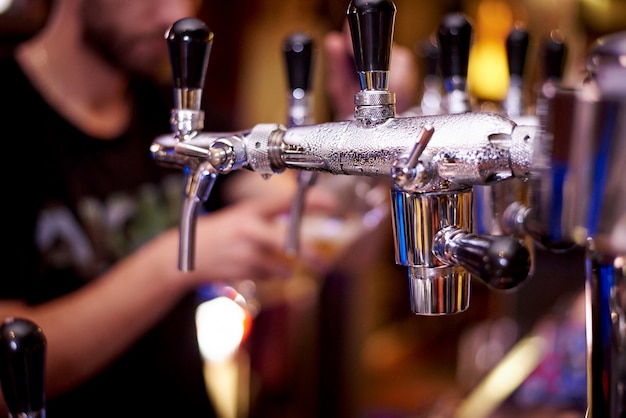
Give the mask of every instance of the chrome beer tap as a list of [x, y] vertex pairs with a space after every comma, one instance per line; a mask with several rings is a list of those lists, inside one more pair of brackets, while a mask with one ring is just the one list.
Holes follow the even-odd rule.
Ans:
[[10, 418], [46, 418], [45, 375], [45, 365], [47, 342], [42, 329], [30, 320], [22, 318], [8, 317], [0, 325], [0, 382]]
[[505, 114], [509, 117], [519, 120], [527, 115], [524, 88], [524, 79], [526, 60], [529, 44], [529, 34], [525, 27], [517, 24], [509, 33], [506, 39], [506, 44], [507, 60], [509, 76], [509, 85], [504, 103]]
[[[568, 141], [556, 141], [554, 137], [556, 120], [554, 112], [549, 111], [549, 106], [554, 106], [555, 96], [560, 87], [567, 49], [564, 41], [558, 31], [552, 31], [547, 39], [541, 44], [540, 55], [543, 77], [537, 92], [535, 115], [526, 117], [520, 121], [518, 117], [510, 116], [511, 118], [527, 125], [537, 125], [543, 128], [535, 149], [533, 174], [527, 178], [522, 188], [522, 195], [517, 194], [518, 199], [511, 202], [502, 213], [502, 228], [507, 233], [531, 237], [533, 242], [553, 251], [563, 251], [572, 247], [575, 243], [560, 227], [558, 222], [553, 221], [554, 214], [561, 211], [564, 173], [565, 164], [560, 161], [566, 159], [570, 151]], [[559, 137], [563, 136], [563, 123], [558, 129]], [[570, 118], [563, 111], [558, 117]], [[559, 155], [559, 159], [553, 159], [551, 155]]]
[[[311, 72], [313, 64], [313, 39], [305, 33], [297, 32], [287, 37], [283, 45], [283, 49], [288, 79], [289, 98], [287, 127], [304, 125], [312, 123], [310, 112], [310, 100]], [[315, 183], [318, 172], [301, 170], [297, 175], [297, 190], [290, 210], [286, 250], [289, 255], [297, 255], [299, 250], [301, 222], [304, 201], [308, 188]]]
[[[230, 133], [201, 132], [176, 142], [172, 149], [170, 139], [158, 138], [151, 147], [156, 161], [182, 160], [184, 167], [210, 165], [213, 172], [224, 173], [243, 168], [257, 172], [266, 178], [288, 169], [324, 172], [337, 175], [353, 175], [390, 179], [394, 241], [396, 262], [408, 268], [412, 310], [418, 314], [436, 315], [459, 312], [467, 308], [470, 272], [496, 288], [511, 288], [527, 277], [529, 269], [529, 252], [512, 237], [481, 236], [472, 233], [472, 186], [528, 175], [531, 168], [536, 128], [519, 126], [503, 116], [490, 113], [468, 113], [405, 117], [395, 117], [395, 96], [387, 87], [390, 57], [396, 8], [391, 0], [353, 0], [348, 7], [347, 13], [352, 32], [356, 62], [362, 89], [355, 94], [355, 120], [287, 127], [274, 123], [259, 124], [248, 130]], [[176, 157], [161, 151], [172, 150]]]
[[444, 110], [448, 113], [463, 113], [472, 111], [469, 95], [467, 89], [467, 81], [469, 58], [472, 35], [472, 25], [462, 13], [451, 13], [445, 15], [438, 29], [437, 35], [439, 43], [439, 61], [445, 89], [444, 104]]
[[[193, 18], [184, 18], [173, 24], [168, 30], [165, 36], [169, 47], [174, 85], [174, 109], [172, 109], [170, 121], [173, 137], [163, 137], [150, 148], [153, 156], [163, 164], [182, 168], [186, 176], [183, 207], [180, 223], [179, 258], [179, 270], [184, 271], [193, 270], [195, 251], [195, 228], [198, 212], [202, 203], [206, 201], [215, 182], [218, 171], [210, 162], [188, 157], [184, 149], [192, 138], [195, 138], [204, 127], [204, 113], [201, 109], [201, 101], [208, 63], [214, 35], [201, 20]], [[198, 149], [190, 150], [193, 155]]]
[[442, 113], [442, 82], [438, 63], [440, 53], [438, 43], [433, 36], [421, 44], [420, 54], [423, 60], [425, 73], [424, 75], [423, 90], [420, 107], [420, 113], [424, 115], [434, 114], [438, 114]]
[[[485, 184], [494, 182], [502, 178], [495, 176], [488, 181], [454, 187], [442, 183], [439, 190], [417, 192], [406, 186], [407, 175], [413, 181], [424, 182], [427, 170], [423, 169], [422, 155], [428, 148], [428, 144], [434, 134], [433, 127], [424, 125], [415, 147], [407, 156], [396, 163], [392, 174], [396, 187], [392, 187], [392, 199], [396, 244], [396, 262], [409, 267], [409, 282], [412, 311], [418, 314], [433, 315], [456, 313], [465, 310], [469, 303], [469, 293], [470, 273], [482, 278], [490, 285], [497, 288], [511, 288], [524, 280], [529, 270], [529, 253], [520, 243], [510, 237], [500, 237], [474, 234], [474, 220], [477, 215], [473, 206], [478, 198], [473, 190], [479, 188], [487, 192], [492, 189]], [[440, 68], [445, 85], [444, 110], [449, 114], [467, 114], [472, 110], [467, 89], [467, 74], [472, 31], [471, 25], [463, 14], [453, 13], [445, 16], [438, 30]], [[466, 133], [458, 132], [460, 141]]]
[[[529, 43], [529, 32], [518, 23], [509, 33], [505, 41], [509, 79], [509, 85], [506, 96], [502, 104], [504, 115], [519, 124], [526, 125], [538, 125], [537, 116], [528, 114], [524, 96], [524, 70]], [[521, 207], [526, 195], [527, 184], [526, 180], [516, 179], [510, 182], [494, 185], [485, 201], [489, 202], [490, 212], [490, 217], [483, 220], [485, 226], [489, 222], [492, 228], [492, 233], [515, 235], [522, 239], [528, 238], [527, 232], [515, 228], [509, 225], [510, 221], [507, 217], [510, 210], [517, 210]], [[528, 245], [532, 245], [532, 240], [526, 240]]]
[[[579, 89], [556, 86], [551, 95], [545, 98], [545, 114], [542, 119], [541, 160], [533, 169], [529, 204], [533, 221], [544, 234], [543, 239], [558, 243], [566, 239], [586, 249], [586, 274], [587, 384], [588, 418], [623, 418], [626, 414], [626, 187], [623, 180], [623, 168], [626, 161], [626, 71], [626, 31], [599, 38], [589, 51], [587, 57], [589, 78]], [[547, 190], [557, 199], [542, 199]]]

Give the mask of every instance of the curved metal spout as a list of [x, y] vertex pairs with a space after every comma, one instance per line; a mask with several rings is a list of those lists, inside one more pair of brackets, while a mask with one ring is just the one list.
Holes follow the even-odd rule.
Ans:
[[217, 174], [217, 170], [211, 166], [210, 162], [204, 162], [194, 170], [187, 174], [182, 212], [180, 222], [179, 257], [179, 270], [187, 272], [194, 270], [195, 254], [195, 235], [197, 218], [202, 203], [206, 201], [216, 180]]

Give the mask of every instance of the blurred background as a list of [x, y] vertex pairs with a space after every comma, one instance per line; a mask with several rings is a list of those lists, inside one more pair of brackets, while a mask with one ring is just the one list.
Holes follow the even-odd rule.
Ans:
[[[232, 386], [219, 371], [224, 364], [208, 364], [207, 373], [212, 397], [233, 400], [222, 408], [224, 417], [474, 417], [584, 417], [584, 320], [581, 316], [581, 295], [584, 285], [584, 255], [578, 249], [560, 255], [537, 252], [534, 275], [513, 292], [497, 292], [473, 281], [470, 308], [462, 314], [438, 317], [417, 317], [410, 312], [405, 268], [395, 266], [389, 220], [383, 226], [363, 234], [343, 250], [342, 261], [327, 277], [313, 277], [305, 271], [288, 286], [255, 290], [258, 301], [238, 352], [231, 360]], [[528, 103], [533, 104], [542, 77], [538, 50], [540, 43], [557, 30], [568, 46], [562, 83], [576, 85], [584, 78], [586, 49], [598, 36], [626, 29], [626, 0], [395, 0], [397, 8], [395, 41], [412, 49], [423, 79], [431, 71], [424, 47], [448, 12], [464, 12], [471, 20], [474, 31], [469, 73], [469, 89], [481, 109], [490, 110], [505, 98], [508, 82], [504, 41], [513, 26], [520, 23], [529, 30], [530, 40], [524, 85]], [[205, 105], [213, 108], [220, 124], [236, 130], [249, 128], [257, 123], [284, 122], [287, 114], [287, 83], [281, 43], [295, 31], [310, 33], [318, 49], [324, 33], [343, 28], [348, 0], [236, 0], [213, 2], [204, 0], [201, 16], [215, 34], [204, 93]], [[36, 32], [45, 21], [51, 0], [0, 0], [0, 54], [9, 54], [13, 47]], [[333, 112], [324, 92], [323, 56], [317, 52], [314, 59], [313, 105], [315, 123], [333, 120]], [[458, 411], [477, 403], [485, 408], [470, 415], [460, 415]], [[506, 378], [487, 388], [485, 381], [503, 370]], [[541, 337], [544, 349], [538, 350], [527, 337]], [[418, 105], [424, 91], [421, 87], [414, 99]], [[363, 242], [378, 242], [373, 250]], [[212, 122], [209, 118], [205, 124], [210, 131]]]

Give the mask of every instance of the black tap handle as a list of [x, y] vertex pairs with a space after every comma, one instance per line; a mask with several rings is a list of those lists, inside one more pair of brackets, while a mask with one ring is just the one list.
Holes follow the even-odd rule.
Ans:
[[527, 30], [520, 27], [516, 27], [511, 30], [507, 37], [506, 42], [507, 62], [508, 60], [509, 75], [515, 75], [521, 78], [523, 76], [529, 42], [529, 34]]
[[418, 51], [418, 55], [423, 61], [425, 76], [433, 75], [437, 75], [439, 72], [439, 57], [440, 53], [438, 44], [433, 38], [429, 38], [420, 43], [420, 47]]
[[466, 17], [460, 13], [450, 13], [445, 16], [438, 30], [438, 37], [440, 52], [440, 67], [443, 78], [449, 78], [455, 76], [467, 78], [472, 31], [472, 26]]
[[484, 235], [469, 233], [457, 228], [449, 227], [441, 230], [435, 235], [433, 251], [438, 258], [463, 267], [469, 272], [482, 280], [492, 288], [501, 289], [510, 289], [515, 287], [528, 277], [531, 265], [531, 258], [528, 249], [516, 238], [509, 236]]
[[553, 31], [550, 35], [544, 42], [542, 46], [542, 53], [544, 77], [545, 80], [553, 79], [556, 80], [561, 80], [563, 75], [565, 61], [567, 50], [566, 45], [562, 37], [558, 31]]
[[45, 411], [44, 371], [46, 350], [46, 339], [41, 328], [30, 320], [19, 318], [6, 318], [0, 326], [0, 382], [9, 412], [15, 417], [28, 416], [26, 417], [41, 416], [41, 411]]
[[473, 274], [479, 277], [490, 287], [498, 289], [510, 289], [515, 287], [528, 277], [530, 270], [530, 254], [527, 248], [516, 239], [509, 236], [498, 236], [469, 234], [460, 240], [465, 245], [460, 245], [456, 256], [460, 264]]
[[213, 38], [213, 34], [209, 29], [204, 22], [196, 18], [187, 17], [176, 21], [168, 30], [166, 34], [166, 39], [168, 43], [173, 74], [175, 88], [184, 89], [202, 89], [204, 85], [206, 74]]
[[396, 12], [396, 7], [392, 0], [352, 0], [347, 11], [347, 16], [351, 32], [356, 68], [358, 72], [383, 71], [389, 71], [391, 50]]
[[300, 32], [296, 32], [287, 37], [283, 45], [283, 49], [287, 71], [289, 87], [291, 91], [295, 90], [299, 88], [305, 91], [309, 91], [311, 84], [311, 73], [313, 53], [313, 40], [309, 35]]

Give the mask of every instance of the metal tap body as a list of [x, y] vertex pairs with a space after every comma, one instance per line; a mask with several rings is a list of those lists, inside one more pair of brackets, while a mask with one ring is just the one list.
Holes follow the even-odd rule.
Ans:
[[[491, 234], [482, 236], [473, 233], [473, 186], [516, 184], [518, 178], [524, 183], [525, 196], [507, 206], [503, 213], [504, 232], [530, 237], [546, 247], [561, 249], [577, 244], [587, 247], [587, 318], [589, 385], [589, 417], [621, 418], [624, 414], [626, 386], [626, 295], [626, 192], [622, 180], [626, 151], [626, 97], [624, 61], [626, 54], [626, 33], [600, 42], [589, 57], [594, 79], [580, 90], [570, 91], [557, 87], [542, 103], [537, 125], [523, 126], [501, 116], [488, 113], [465, 113], [429, 116], [395, 117], [395, 96], [387, 90], [388, 54], [380, 54], [376, 40], [392, 38], [388, 25], [376, 30], [374, 22], [393, 20], [395, 8], [390, 0], [367, 1], [353, 0], [348, 9], [351, 26], [367, 29], [353, 35], [354, 43], [363, 46], [355, 57], [362, 90], [355, 95], [355, 120], [289, 127], [276, 124], [260, 124], [247, 131], [228, 133], [203, 133], [196, 91], [198, 77], [175, 77], [178, 107], [172, 111], [173, 135], [157, 138], [150, 149], [156, 161], [182, 168], [188, 176], [185, 188], [186, 207], [181, 222], [180, 269], [193, 269], [193, 229], [198, 203], [206, 199], [216, 175], [247, 168], [268, 177], [288, 169], [389, 178], [396, 262], [408, 268], [413, 312], [432, 315], [464, 311], [469, 300], [469, 274], [479, 277], [498, 288], [511, 288], [525, 278], [529, 270], [528, 251], [510, 235]], [[189, 27], [175, 27], [173, 40], [184, 39]], [[198, 25], [190, 29], [206, 39], [207, 31]], [[192, 56], [185, 45], [182, 56]]]
[[624, 166], [626, 158], [626, 86], [623, 81], [626, 76], [626, 31], [599, 38], [587, 54], [589, 78], [578, 88], [556, 87], [550, 96], [546, 97], [539, 115], [542, 131], [538, 139], [529, 180], [528, 199], [526, 206], [521, 205], [508, 213], [510, 219], [518, 219], [522, 230], [547, 247], [559, 249], [572, 244], [586, 248], [586, 274], [587, 382], [588, 418], [620, 418], [626, 415], [626, 188], [624, 184]]
[[[623, 178], [623, 169], [626, 158], [626, 91], [602, 91], [601, 81], [589, 83], [577, 90], [561, 90], [557, 92], [548, 110], [552, 127], [551, 131], [544, 133], [551, 140], [554, 159], [543, 174], [562, 179], [560, 188], [552, 188], [552, 211], [544, 210], [540, 215], [541, 223], [552, 226], [545, 234], [558, 241], [564, 236], [586, 249], [586, 287], [589, 417], [623, 417], [626, 412], [626, 191]], [[535, 193], [545, 199], [549, 188]], [[626, 46], [626, 33], [622, 40]]]
[[[464, 258], [445, 252], [454, 247], [448, 239], [464, 239], [456, 247], [482, 247], [490, 243], [471, 234], [472, 186], [502, 181], [527, 175], [530, 170], [535, 128], [522, 127], [499, 115], [487, 113], [462, 114], [388, 118], [377, 124], [363, 124], [358, 120], [289, 127], [278, 124], [260, 124], [247, 131], [232, 133], [214, 133], [202, 132], [183, 141], [166, 136], [156, 139], [151, 148], [155, 160], [184, 167], [211, 166], [210, 172], [224, 174], [236, 169], [247, 168], [268, 177], [288, 169], [320, 171], [338, 175], [353, 175], [390, 178], [394, 239], [396, 262], [409, 268], [412, 308], [415, 313], [439, 315], [458, 312], [466, 309], [469, 301], [469, 272], [494, 276], [483, 279], [499, 287], [508, 288], [527, 277], [526, 262], [521, 259], [522, 271], [514, 273], [515, 283], [509, 281], [510, 272], [503, 273], [497, 264], [507, 264], [507, 260], [494, 260], [493, 270], [477, 270], [459, 260]], [[442, 234], [446, 227], [456, 228], [457, 234]], [[425, 126], [429, 129], [429, 137], [423, 138]], [[443, 283], [447, 289], [440, 290]]]
[[543, 149], [542, 158], [538, 159], [529, 180], [529, 201], [524, 218], [524, 229], [538, 241], [551, 248], [576, 245], [586, 248], [586, 297], [588, 417], [622, 418], [626, 412], [626, 190], [623, 179], [623, 169], [626, 159], [626, 94], [621, 96], [600, 91], [596, 83], [589, 83], [578, 89], [559, 89], [547, 105], [547, 129], [542, 132], [539, 139]]

